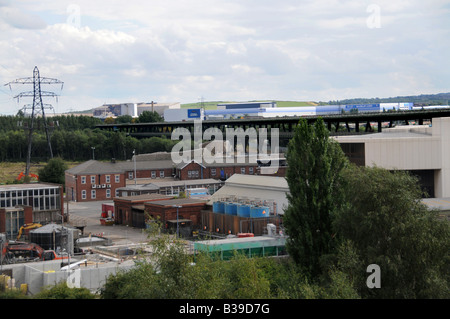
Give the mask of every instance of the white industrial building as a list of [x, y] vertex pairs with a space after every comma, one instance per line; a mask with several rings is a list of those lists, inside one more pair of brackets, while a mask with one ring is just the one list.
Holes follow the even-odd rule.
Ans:
[[153, 102], [149, 103], [141, 103], [137, 104], [137, 117], [145, 111], [157, 112], [159, 115], [163, 116], [165, 111], [166, 110], [170, 109], [174, 109], [180, 111], [181, 105], [179, 102], [173, 102], [162, 103]]
[[170, 109], [180, 110], [181, 106], [180, 102], [172, 103], [164, 103], [150, 102], [148, 103], [127, 103], [109, 104], [105, 104], [93, 110], [93, 116], [95, 117], [104, 119], [110, 117], [116, 117], [121, 116], [128, 115], [134, 118], [138, 117], [145, 111], [157, 112], [159, 115], [163, 116], [165, 110]]
[[431, 125], [408, 125], [382, 130], [384, 132], [364, 135], [342, 136], [335, 137], [351, 160], [361, 165], [382, 167], [388, 169], [409, 171], [419, 176], [423, 186], [431, 197], [442, 198], [450, 197], [450, 118], [434, 118]]
[[236, 200], [259, 201], [270, 203], [273, 215], [284, 215], [284, 210], [288, 205], [288, 201], [286, 196], [289, 191], [288, 183], [284, 177], [253, 175], [235, 174], [226, 180], [224, 185], [212, 195], [207, 205], [213, 205], [214, 202], [225, 198], [235, 198]]
[[191, 120], [199, 120], [204, 118], [204, 110], [202, 109], [183, 109], [169, 108], [164, 110], [164, 121], [167, 122], [173, 122]]

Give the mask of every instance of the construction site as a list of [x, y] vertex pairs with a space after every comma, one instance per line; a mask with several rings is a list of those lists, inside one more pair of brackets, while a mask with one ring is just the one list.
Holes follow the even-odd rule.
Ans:
[[[112, 223], [105, 223], [108, 213], [102, 212], [102, 207], [111, 207], [100, 202], [80, 203], [70, 202], [66, 222], [58, 224], [52, 222], [47, 224], [33, 223], [24, 224], [19, 230], [17, 236], [12, 238], [3, 233], [0, 241], [1, 251], [0, 288], [19, 290], [28, 295], [34, 295], [44, 287], [54, 285], [65, 280], [69, 287], [88, 288], [93, 294], [101, 289], [109, 276], [134, 267], [135, 261], [141, 258], [151, 258], [152, 252], [151, 238], [146, 228], [138, 228]], [[275, 216], [276, 205], [271, 201], [258, 202], [228, 196], [216, 201], [207, 209], [202, 210], [200, 223], [194, 227], [183, 219], [173, 221], [179, 226], [179, 231], [165, 230], [173, 238], [181, 236], [187, 253], [205, 252], [213, 254], [224, 260], [229, 259], [236, 250], [250, 256], [277, 256], [285, 254], [284, 244], [286, 239], [279, 234], [279, 216]]]
[[[80, 229], [69, 224], [65, 225], [51, 223], [44, 226], [36, 223], [24, 225], [16, 239], [8, 240], [5, 235], [1, 233], [1, 241], [0, 288], [7, 289], [20, 289], [24, 294], [33, 295], [37, 293], [44, 287], [66, 280], [70, 287], [83, 287], [95, 292], [104, 284], [108, 276], [117, 272], [117, 270], [133, 266], [134, 260], [138, 254], [144, 255], [148, 252], [145, 244], [130, 242], [124, 244], [113, 243], [111, 239], [104, 236], [104, 232], [84, 234]], [[83, 228], [88, 227], [87, 223]]]

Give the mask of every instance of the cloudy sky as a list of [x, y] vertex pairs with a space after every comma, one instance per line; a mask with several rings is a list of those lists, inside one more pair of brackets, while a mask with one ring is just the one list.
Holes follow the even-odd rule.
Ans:
[[45, 86], [41, 89], [61, 94], [58, 99], [48, 99], [43, 103], [51, 103], [58, 113], [73, 110], [86, 110], [106, 103], [129, 102], [199, 102], [202, 98], [206, 101], [241, 101], [265, 99], [274, 100], [322, 101], [362, 97], [385, 97], [450, 92], [450, 1], [434, 0], [379, 0], [277, 0], [202, 0], [128, 0], [68, 0], [0, 0], [0, 114], [14, 114], [29, 101], [12, 99], [18, 92], [33, 90], [31, 85], [2, 86], [16, 79], [32, 76], [34, 67], [38, 67], [42, 77], [56, 78], [64, 82], [64, 88]]

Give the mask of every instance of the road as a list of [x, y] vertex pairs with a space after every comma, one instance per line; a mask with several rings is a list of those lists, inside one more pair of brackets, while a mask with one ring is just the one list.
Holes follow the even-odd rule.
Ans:
[[147, 241], [147, 235], [143, 229], [140, 229], [122, 225], [105, 226], [100, 224], [102, 201], [84, 202], [76, 202], [70, 201], [67, 205], [66, 201], [64, 208], [66, 213], [68, 206], [69, 218], [69, 224], [74, 226], [78, 223], [85, 225], [84, 231], [84, 235], [92, 234], [93, 235], [103, 234], [103, 237], [110, 239], [114, 245], [124, 245], [138, 243], [142, 243]]

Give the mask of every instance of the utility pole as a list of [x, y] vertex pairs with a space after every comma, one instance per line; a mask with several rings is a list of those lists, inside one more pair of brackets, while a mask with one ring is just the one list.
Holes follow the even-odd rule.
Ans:
[[31, 108], [31, 123], [29, 127], [28, 147], [26, 167], [25, 175], [29, 177], [30, 169], [32, 143], [32, 139], [35, 119], [38, 114], [42, 115], [43, 122], [46, 134], [50, 158], [53, 158], [53, 155], [50, 138], [49, 129], [46, 119], [44, 109], [52, 106], [48, 104], [43, 104], [42, 97], [57, 97], [58, 95], [52, 92], [45, 91], [41, 91], [41, 84], [61, 84], [61, 91], [63, 86], [63, 82], [59, 80], [51, 78], [40, 77], [38, 69], [36, 65], [33, 71], [33, 77], [21, 78], [4, 85], [9, 85], [10, 89], [12, 84], [33, 84], [33, 91], [22, 92], [15, 96], [18, 100], [23, 97], [33, 97], [33, 103], [30, 105], [26, 105], [23, 109], [25, 114], [27, 108]]

